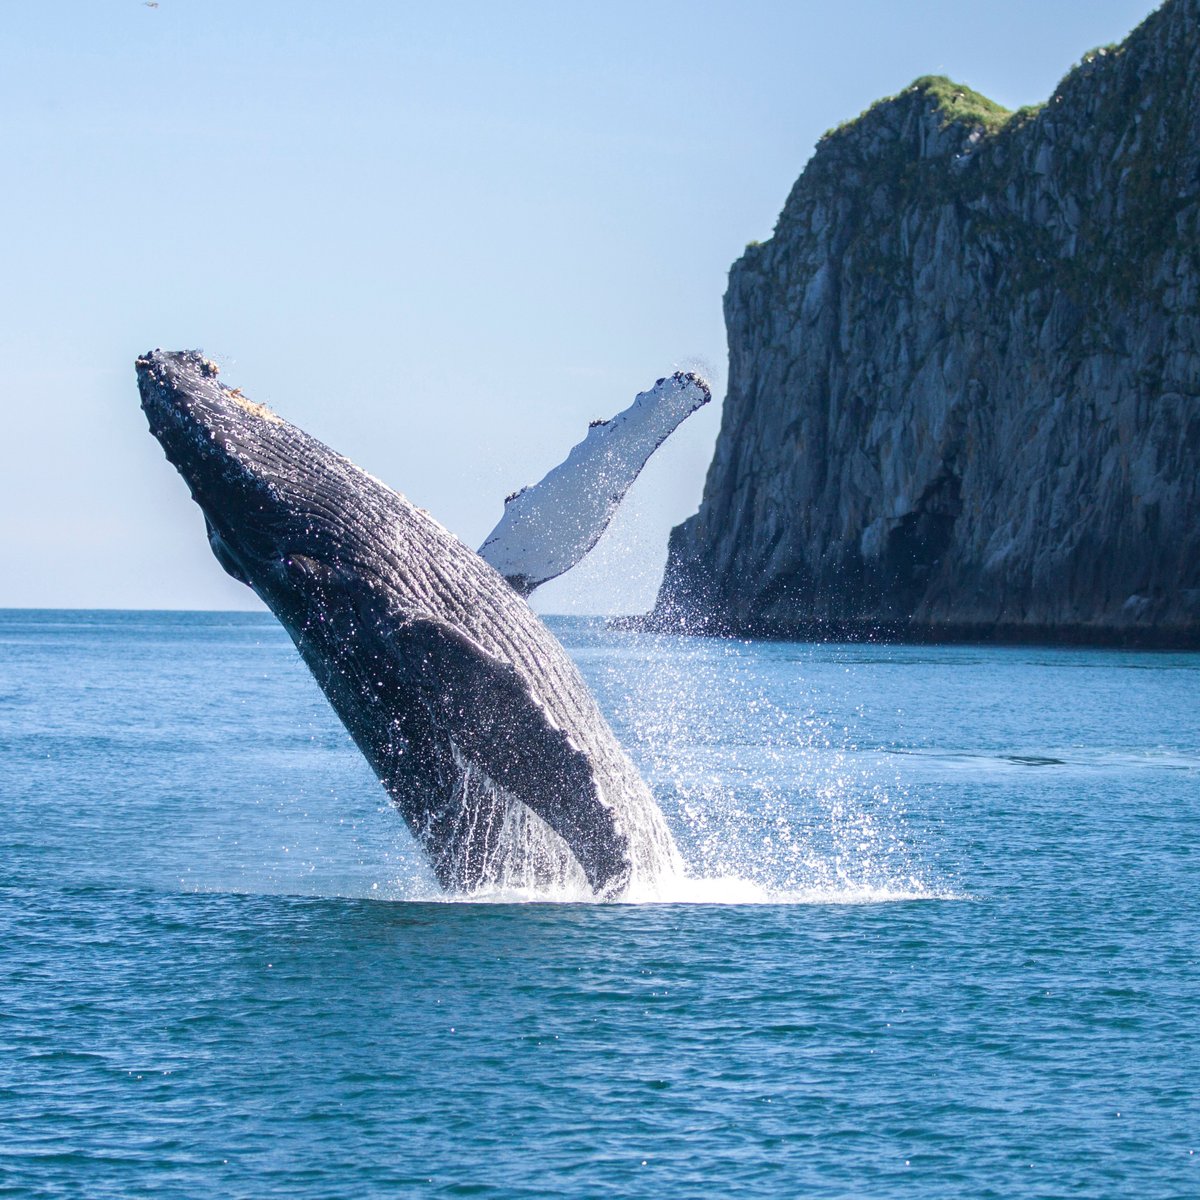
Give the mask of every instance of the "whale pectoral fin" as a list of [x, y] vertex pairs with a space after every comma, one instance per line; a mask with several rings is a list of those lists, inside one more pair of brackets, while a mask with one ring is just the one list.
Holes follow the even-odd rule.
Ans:
[[533, 811], [567, 842], [596, 892], [609, 892], [624, 884], [630, 869], [628, 839], [617, 823], [615, 810], [600, 795], [590, 760], [559, 727], [519, 673], [451, 625], [427, 618], [405, 618], [393, 632], [417, 682], [417, 692], [443, 728], [452, 729], [457, 750]]
[[502, 574], [521, 595], [528, 596], [537, 586], [568, 571], [596, 545], [628, 490], [652, 454], [685, 418], [712, 399], [708, 384], [697, 375], [676, 373], [637, 396], [631, 406], [610, 420], [593, 422], [584, 440], [571, 449], [567, 459], [537, 483], [507, 498], [502, 518], [480, 548], [479, 554]]

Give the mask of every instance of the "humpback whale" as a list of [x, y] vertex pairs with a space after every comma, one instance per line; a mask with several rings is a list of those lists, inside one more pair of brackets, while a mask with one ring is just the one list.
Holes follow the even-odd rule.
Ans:
[[212, 552], [226, 572], [252, 588], [278, 618], [430, 861], [438, 881], [446, 890], [469, 891], [485, 886], [585, 887], [598, 897], [613, 898], [681, 868], [676, 847], [650, 791], [620, 746], [570, 657], [505, 577], [425, 512], [330, 448], [219, 380], [216, 366], [197, 353], [153, 350], [136, 361], [142, 407], [152, 431], [202, 510]]

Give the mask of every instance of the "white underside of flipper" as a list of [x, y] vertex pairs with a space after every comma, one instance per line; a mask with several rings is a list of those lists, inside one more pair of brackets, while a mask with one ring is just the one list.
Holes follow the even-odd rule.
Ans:
[[708, 384], [695, 374], [677, 374], [661, 379], [649, 390], [638, 395], [631, 406], [610, 420], [592, 423], [584, 440], [575, 446], [564, 461], [538, 482], [507, 498], [503, 517], [481, 547], [478, 554], [507, 578], [517, 591], [528, 596], [537, 586], [568, 571], [596, 545], [628, 490], [658, 446], [692, 413], [712, 399]]

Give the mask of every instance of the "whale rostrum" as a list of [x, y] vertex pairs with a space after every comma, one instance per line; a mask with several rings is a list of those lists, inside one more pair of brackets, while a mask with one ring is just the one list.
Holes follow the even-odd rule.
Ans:
[[217, 369], [199, 353], [155, 350], [136, 361], [141, 403], [152, 431], [204, 514], [210, 545], [223, 569], [252, 588], [276, 615], [427, 856], [441, 886], [463, 892], [487, 886], [584, 889], [603, 897], [616, 897], [680, 869], [677, 850], [654, 799], [607, 724], [572, 660], [503, 576], [423, 511], [345, 458], [217, 379]]

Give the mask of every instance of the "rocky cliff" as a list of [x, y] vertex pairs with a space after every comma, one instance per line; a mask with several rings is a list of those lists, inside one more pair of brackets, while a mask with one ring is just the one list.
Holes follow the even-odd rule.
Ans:
[[790, 194], [770, 241], [750, 246], [731, 271], [725, 305], [731, 369], [722, 426], [699, 513], [673, 531], [666, 575], [652, 622], [715, 632], [1200, 644], [1200, 0], [1168, 0], [1121, 45], [1088, 53], [1044, 106], [1010, 113], [947, 79], [924, 79], [825, 136]]

